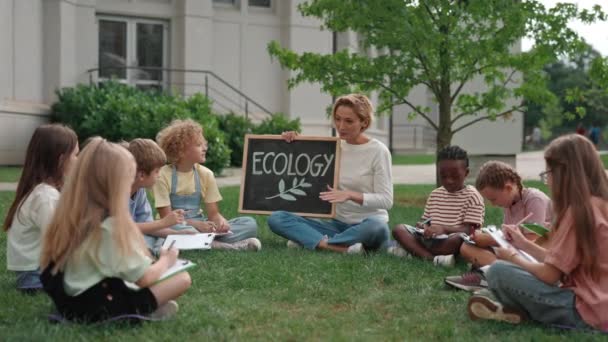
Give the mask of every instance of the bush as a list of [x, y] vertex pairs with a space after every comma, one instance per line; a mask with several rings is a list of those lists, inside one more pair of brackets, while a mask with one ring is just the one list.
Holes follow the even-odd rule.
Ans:
[[186, 98], [175, 96], [160, 92], [138, 90], [133, 87], [111, 81], [103, 83], [99, 86], [93, 85], [79, 85], [73, 88], [65, 88], [57, 92], [58, 100], [52, 107], [51, 121], [64, 123], [74, 129], [82, 142], [92, 136], [98, 135], [112, 141], [129, 140], [136, 138], [146, 138], [155, 139], [157, 132], [175, 119], [181, 119], [190, 118], [200, 123], [204, 128], [204, 136], [210, 142], [205, 165], [217, 173], [221, 173], [222, 169], [228, 165], [230, 160], [230, 150], [225, 141], [224, 135], [219, 129], [218, 119], [211, 111], [210, 100], [199, 94]]
[[230, 158], [231, 165], [236, 166], [242, 166], [242, 162], [244, 146], [244, 139], [245, 135], [253, 132], [254, 125], [249, 118], [231, 113], [218, 117], [219, 127], [225, 134], [228, 145], [232, 152]]
[[253, 133], [258, 134], [280, 134], [286, 131], [294, 131], [301, 132], [301, 126], [299, 118], [291, 120], [283, 113], [276, 113], [263, 120], [258, 126], [253, 129]]

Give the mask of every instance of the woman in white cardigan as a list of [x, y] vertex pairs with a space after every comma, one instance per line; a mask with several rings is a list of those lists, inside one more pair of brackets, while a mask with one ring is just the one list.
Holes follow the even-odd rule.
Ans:
[[[349, 94], [337, 99], [333, 107], [332, 116], [336, 130], [341, 140], [341, 160], [338, 187], [320, 193], [320, 199], [336, 204], [336, 218], [332, 220], [319, 220], [300, 217], [289, 212], [281, 211], [274, 212], [268, 219], [269, 228], [275, 233], [288, 239], [288, 246], [312, 249], [329, 250], [339, 252], [360, 253], [366, 250], [378, 250], [389, 240], [388, 211], [393, 203], [392, 165], [390, 152], [384, 144], [377, 140], [369, 137], [365, 133], [373, 120], [373, 106], [366, 96], [358, 94]], [[298, 139], [296, 132], [283, 132], [283, 138], [289, 142]]]

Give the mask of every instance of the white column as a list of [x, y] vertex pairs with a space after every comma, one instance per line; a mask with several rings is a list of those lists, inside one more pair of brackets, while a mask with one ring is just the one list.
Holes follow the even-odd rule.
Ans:
[[[213, 9], [212, 0], [176, 0], [176, 7], [171, 36], [171, 47], [172, 57], [171, 62], [173, 68], [195, 70], [211, 70], [212, 66], [213, 30], [212, 18], [213, 14]], [[172, 82], [183, 83], [187, 84], [183, 87], [184, 94], [191, 94], [199, 91], [204, 92], [204, 75], [195, 73], [174, 73], [172, 76]]]
[[[326, 136], [330, 134], [331, 130], [331, 123], [327, 116], [327, 109], [331, 104], [331, 96], [321, 92], [321, 86], [317, 84], [304, 83], [289, 91], [288, 113], [293, 118], [300, 117], [304, 134]], [[288, 0], [291, 4], [289, 12], [288, 33], [287, 41], [282, 43], [284, 46], [298, 53], [309, 52], [314, 52], [324, 54], [332, 54], [332, 31], [320, 31], [321, 21], [308, 17], [303, 17], [297, 9], [298, 4], [303, 3], [303, 0]]]

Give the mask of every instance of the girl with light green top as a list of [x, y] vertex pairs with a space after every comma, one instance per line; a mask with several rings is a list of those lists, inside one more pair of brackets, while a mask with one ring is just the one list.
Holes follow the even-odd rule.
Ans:
[[[178, 249], [162, 249], [158, 260], [153, 263], [145, 244], [142, 234], [130, 216], [128, 201], [136, 169], [134, 158], [126, 149], [98, 137], [92, 139], [84, 148], [63, 192], [54, 216], [44, 237], [40, 265], [42, 270], [41, 281], [60, 314], [67, 320], [94, 322], [127, 315], [143, 315], [158, 318], [166, 318], [176, 313], [178, 304], [173, 300], [181, 295], [190, 287], [191, 281], [189, 274], [184, 271], [158, 283], [161, 275], [177, 262]], [[135, 283], [137, 289], [124, 283]]]

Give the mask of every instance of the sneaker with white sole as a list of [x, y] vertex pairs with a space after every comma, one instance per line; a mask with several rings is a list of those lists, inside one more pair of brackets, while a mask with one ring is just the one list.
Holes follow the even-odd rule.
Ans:
[[364, 249], [362, 243], [356, 243], [350, 246], [349, 246], [346, 253], [349, 254], [360, 254], [364, 253], [365, 250]]
[[248, 238], [243, 240], [232, 243], [228, 243], [216, 241], [213, 241], [212, 245], [212, 249], [227, 250], [234, 250], [239, 251], [244, 250], [255, 251], [259, 251], [262, 247], [260, 240], [256, 238]]
[[288, 240], [287, 243], [287, 247], [293, 249], [299, 249], [303, 248], [303, 246], [296, 242], [291, 240]]
[[387, 248], [387, 253], [398, 257], [405, 257], [410, 258], [411, 256], [411, 254], [401, 246], [392, 246]]
[[470, 292], [473, 292], [487, 287], [488, 285], [484, 275], [481, 271], [473, 270], [474, 271], [467, 272], [459, 276], [449, 276], [444, 279], [445, 283], [455, 288]]
[[262, 246], [262, 245], [260, 240], [256, 238], [250, 238], [243, 240], [233, 243], [233, 246], [238, 250], [242, 250], [257, 251], [261, 250]]
[[159, 307], [153, 312], [149, 315], [150, 318], [156, 320], [167, 320], [175, 316], [178, 311], [179, 307], [177, 303], [173, 300], [169, 300], [168, 302]]
[[434, 264], [438, 266], [449, 267], [453, 267], [455, 264], [455, 258], [453, 254], [449, 254], [451, 255], [438, 255], [434, 257], [433, 262]]
[[467, 309], [469, 316], [472, 320], [494, 320], [501, 321], [513, 324], [518, 324], [526, 320], [526, 314], [517, 310], [514, 310], [506, 308], [495, 298], [491, 291], [483, 289], [474, 293], [470, 298], [468, 302]]

